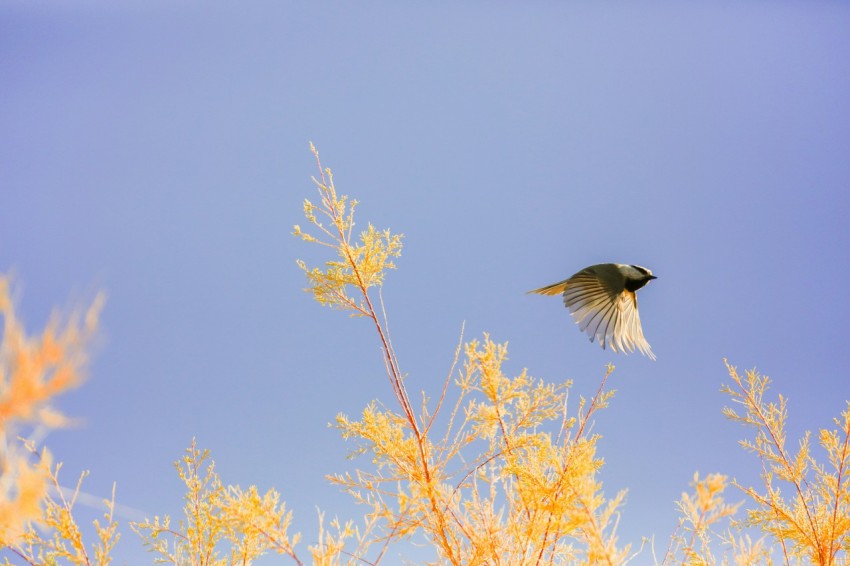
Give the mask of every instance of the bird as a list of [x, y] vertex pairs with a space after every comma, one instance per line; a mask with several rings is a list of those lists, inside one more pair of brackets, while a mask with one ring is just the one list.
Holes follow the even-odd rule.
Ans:
[[656, 277], [649, 269], [636, 265], [608, 263], [589, 266], [576, 273], [568, 279], [527, 292], [549, 296], [562, 295], [564, 303], [581, 330], [589, 336], [591, 342], [596, 340], [604, 350], [608, 346], [615, 352], [630, 353], [636, 349], [652, 360], [657, 359], [643, 333], [638, 310], [636, 292]]

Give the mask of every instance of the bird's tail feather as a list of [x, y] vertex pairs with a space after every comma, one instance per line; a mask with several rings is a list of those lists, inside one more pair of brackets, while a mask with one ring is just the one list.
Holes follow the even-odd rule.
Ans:
[[565, 291], [569, 280], [566, 280], [556, 283], [534, 290], [528, 291], [530, 293], [545, 295], [549, 296], [560, 295]]

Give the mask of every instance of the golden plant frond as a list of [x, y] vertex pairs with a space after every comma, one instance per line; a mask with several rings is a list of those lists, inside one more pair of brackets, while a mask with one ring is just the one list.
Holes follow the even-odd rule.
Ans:
[[[310, 267], [300, 259], [297, 263], [307, 277], [309, 290], [320, 304], [347, 311], [356, 316], [371, 316], [372, 309], [366, 296], [369, 289], [382, 284], [386, 270], [396, 268], [393, 259], [400, 256], [402, 248], [402, 236], [393, 234], [388, 230], [379, 230], [370, 224], [359, 236], [359, 241], [353, 240], [354, 214], [357, 202], [337, 193], [331, 170], [322, 168], [317, 149], [311, 143], [310, 147], [319, 166], [320, 178], [312, 178], [319, 192], [319, 199], [317, 204], [305, 199], [304, 204], [305, 219], [314, 227], [317, 236], [305, 231], [298, 225], [294, 225], [293, 234], [307, 242], [320, 244], [336, 250], [337, 259], [325, 261], [325, 269]], [[362, 299], [352, 296], [353, 288], [363, 294]]]
[[[17, 315], [11, 298], [9, 277], [0, 276], [0, 314], [4, 320], [0, 350], [0, 544], [30, 562], [55, 559], [60, 556], [74, 563], [91, 563], [72, 514], [73, 501], [68, 502], [62, 497], [57, 478], [60, 465], [53, 466], [50, 454], [45, 448], [38, 452], [31, 443], [20, 438], [24, 427], [60, 427], [67, 424], [67, 419], [52, 407], [53, 400], [60, 394], [80, 384], [84, 380], [89, 344], [96, 331], [104, 296], [98, 295], [86, 311], [77, 311], [63, 319], [54, 313], [41, 335], [29, 336]], [[110, 513], [106, 527], [96, 526], [101, 546], [95, 552], [96, 564], [107, 564], [109, 552], [117, 537]]]
[[118, 524], [114, 519], [115, 499], [115, 483], [113, 487], [111, 498], [102, 502], [108, 507], [104, 517], [106, 521], [102, 526], [99, 520], [94, 520], [94, 524], [99, 541], [94, 544], [95, 564], [106, 566], [111, 562], [111, 553], [114, 546], [119, 541]]
[[175, 463], [178, 474], [186, 487], [184, 515], [175, 528], [169, 516], [131, 524], [131, 528], [138, 534], [149, 551], [156, 555], [157, 562], [175, 564], [194, 564], [205, 566], [248, 564], [270, 551], [291, 557], [297, 564], [302, 564], [293, 550], [301, 535], [288, 533], [291, 522], [291, 513], [286, 511], [278, 492], [272, 489], [262, 495], [254, 485], [244, 490], [238, 486], [223, 486], [208, 451], [198, 449], [194, 439], [181, 461]]
[[[351, 521], [342, 524], [338, 519], [334, 518], [330, 524], [335, 534], [329, 533], [324, 526], [324, 515], [320, 512], [319, 519], [318, 543], [309, 547], [314, 566], [336, 566], [343, 563], [342, 557], [346, 556], [350, 559], [346, 562], [354, 562], [350, 557], [364, 555], [367, 547], [359, 547], [353, 554], [345, 551], [347, 541], [352, 539], [364, 542], [364, 538]], [[370, 530], [371, 525], [367, 524], [366, 531]]]
[[763, 536], [754, 541], [749, 535], [735, 537], [730, 530], [725, 535], [720, 536], [720, 540], [729, 550], [731, 557], [724, 556], [723, 564], [733, 564], [736, 566], [770, 566], [773, 562], [771, 554], [771, 549], [765, 544], [766, 538]]
[[[782, 547], [786, 559], [803, 559], [814, 564], [829, 565], [847, 562], [850, 557], [850, 489], [847, 476], [850, 465], [850, 405], [834, 422], [838, 429], [821, 429], [817, 437], [819, 445], [826, 457], [826, 462], [818, 461], [812, 452], [809, 431], [799, 441], [796, 453], [792, 453], [786, 446], [787, 400], [780, 395], [777, 401], [765, 401], [765, 394], [771, 380], [751, 369], [742, 377], [736, 368], [725, 362], [734, 386], [724, 386], [722, 391], [728, 394], [736, 404], [743, 408], [741, 413], [731, 408], [724, 408], [727, 418], [755, 428], [755, 437], [741, 442], [742, 446], [757, 455], [764, 469], [761, 488], [736, 484], [756, 505], [749, 509], [743, 524], [757, 527], [774, 537]], [[790, 495], [782, 495], [778, 482], [789, 487]]]
[[[44, 466], [32, 465], [23, 455], [17, 455], [10, 460], [3, 462], [3, 481], [4, 487], [0, 497], [0, 546], [17, 546], [31, 522], [43, 523], [42, 504], [48, 492], [50, 478], [49, 469]], [[45, 451], [42, 460], [49, 461], [50, 455]]]
[[[596, 455], [597, 436], [562, 433], [556, 443], [550, 430], [555, 423], [569, 429], [578, 421], [564, 414], [567, 388], [532, 379], [525, 369], [511, 379], [501, 370], [507, 355], [506, 344], [497, 344], [486, 335], [483, 341], [474, 340], [464, 345], [465, 359], [456, 381], [462, 391], [452, 415], [462, 414], [462, 420], [448, 419], [449, 426], [457, 426], [438, 438], [418, 440], [406, 417], [371, 403], [356, 421], [340, 414], [336, 423], [344, 438], [356, 440], [355, 454], [370, 454], [375, 469], [330, 477], [358, 501], [372, 507], [372, 516], [381, 518], [383, 537], [399, 537], [422, 533], [433, 543], [442, 562], [456, 564], [563, 562], [582, 559], [590, 564], [624, 564], [630, 547], [618, 548], [615, 534], [618, 508], [626, 493], [622, 492], [607, 500], [596, 475], [603, 462]], [[607, 392], [600, 390], [588, 408], [589, 414], [598, 409]], [[428, 465], [422, 465], [421, 453], [425, 453]]]
[[261, 495], [255, 486], [250, 486], [246, 491], [237, 486], [229, 486], [222, 494], [220, 502], [227, 525], [227, 538], [232, 542], [231, 563], [249, 563], [269, 550], [295, 557], [293, 548], [298, 542], [300, 537], [297, 533], [291, 537], [288, 533], [291, 522], [291, 512], [286, 511], [285, 504], [280, 502], [278, 492], [272, 489]]
[[712, 551], [714, 539], [732, 550], [735, 557], [752, 551], [751, 547], [716, 530], [716, 524], [725, 519], [729, 520], [743, 503], [731, 504], [726, 503], [723, 494], [729, 484], [727, 476], [720, 474], [710, 474], [702, 479], [695, 473], [691, 485], [693, 489], [692, 493], [683, 492], [676, 505], [681, 515], [679, 527], [671, 539], [669, 550], [662, 563], [673, 561], [684, 564], [699, 564], [710, 565], [718, 563]]
[[65, 322], [54, 315], [40, 337], [29, 337], [15, 312], [9, 293], [9, 279], [0, 276], [0, 314], [4, 318], [3, 341], [0, 350], [0, 432], [6, 433], [11, 423], [15, 421], [37, 422], [53, 426], [63, 424], [63, 418], [49, 407], [50, 400], [59, 394], [80, 384], [83, 380], [89, 342], [96, 331], [99, 313], [104, 302], [104, 296], [99, 294], [85, 313], [74, 312]]
[[45, 479], [48, 489], [40, 494], [40, 500], [34, 503], [43, 506], [39, 520], [27, 524], [20, 535], [14, 542], [4, 541], [4, 546], [8, 546], [14, 553], [30, 564], [54, 564], [65, 563], [83, 566], [107, 566], [111, 561], [111, 553], [120, 536], [117, 530], [118, 525], [114, 518], [115, 490], [113, 485], [112, 497], [103, 501], [106, 508], [104, 525], [97, 520], [93, 521], [98, 540], [89, 548], [85, 545], [82, 533], [74, 517], [74, 509], [83, 480], [87, 474], [83, 473], [80, 477], [75, 488], [68, 497], [60, 486], [59, 475], [61, 464], [54, 465], [48, 451], [44, 449], [36, 455], [38, 462], [35, 467]]
[[[317, 302], [371, 318], [381, 341], [388, 376], [400, 410], [371, 403], [356, 420], [340, 414], [335, 422], [343, 437], [354, 442], [353, 456], [370, 455], [372, 467], [329, 477], [358, 502], [368, 507], [367, 520], [374, 541], [389, 542], [418, 533], [431, 541], [442, 563], [458, 564], [533, 563], [580, 559], [590, 563], [619, 564], [625, 561], [629, 548], [618, 548], [615, 534], [618, 508], [625, 494], [605, 498], [597, 474], [603, 461], [595, 455], [598, 436], [588, 434], [590, 419], [597, 410], [606, 406], [612, 393], [603, 387], [613, 368], [609, 367], [594, 397], [581, 401], [576, 415], [566, 413], [568, 384], [556, 385], [533, 379], [525, 370], [510, 378], [501, 370], [507, 355], [507, 345], [494, 343], [487, 335], [459, 347], [436, 405], [430, 405], [424, 392], [420, 411], [413, 410], [386, 326], [386, 316], [378, 316], [368, 293], [371, 287], [382, 284], [384, 274], [401, 251], [401, 238], [369, 226], [356, 243], [352, 238], [355, 202], [338, 194], [330, 170], [322, 167], [316, 148], [310, 144], [321, 176], [315, 180], [320, 200], [304, 202], [304, 215], [313, 228], [309, 233], [296, 225], [294, 235], [335, 251], [321, 269], [299, 262]], [[446, 421], [439, 416], [453, 376], [458, 395]], [[452, 376], [461, 350], [465, 358], [457, 375]], [[334, 549], [333, 539], [317, 548]], [[370, 562], [359, 550], [354, 558]], [[360, 547], [369, 546], [359, 538]]]

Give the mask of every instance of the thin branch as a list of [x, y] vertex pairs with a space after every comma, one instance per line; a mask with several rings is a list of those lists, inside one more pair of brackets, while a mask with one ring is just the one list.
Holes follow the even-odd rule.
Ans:
[[[457, 365], [463, 342], [463, 336], [465, 328], [465, 321], [462, 325], [459, 339], [450, 369], [444, 381], [440, 397], [436, 407], [424, 430], [425, 434], [427, 434], [434, 422], [443, 404], [449, 383]], [[451, 420], [449, 423], [449, 431], [451, 428]]]

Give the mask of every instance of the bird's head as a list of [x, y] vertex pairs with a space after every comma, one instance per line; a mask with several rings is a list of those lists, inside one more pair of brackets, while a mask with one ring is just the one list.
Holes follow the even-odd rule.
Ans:
[[650, 281], [657, 278], [648, 268], [636, 265], [621, 265], [620, 268], [626, 280], [626, 288], [631, 291], [635, 291], [645, 285]]
[[628, 265], [620, 264], [619, 267], [624, 276], [628, 279], [643, 280], [651, 280], [657, 278], [650, 269], [637, 265]]

